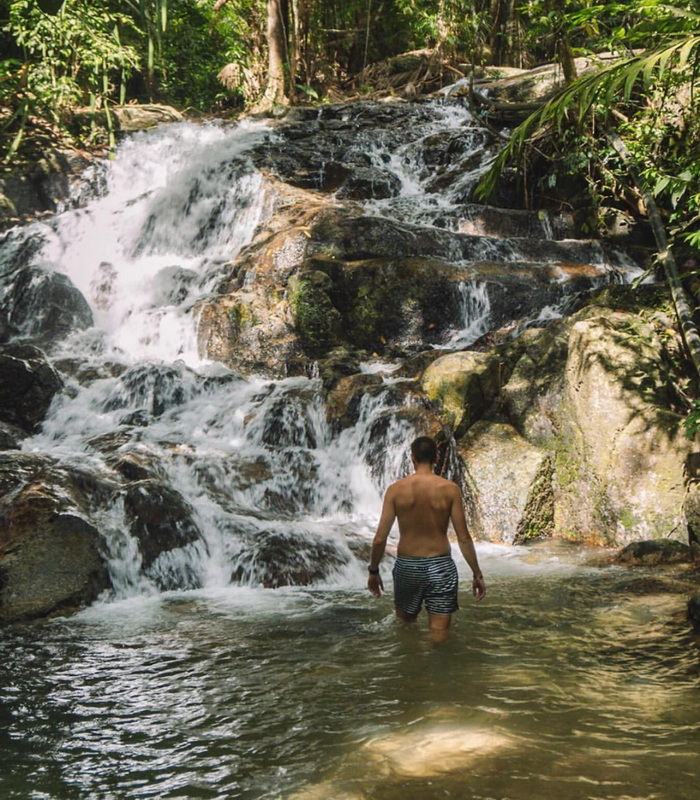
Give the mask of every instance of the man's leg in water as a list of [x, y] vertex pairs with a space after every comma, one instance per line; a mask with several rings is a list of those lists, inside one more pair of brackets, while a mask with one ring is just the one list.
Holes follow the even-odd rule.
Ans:
[[430, 634], [431, 639], [436, 642], [446, 641], [449, 636], [449, 629], [451, 621], [451, 614], [437, 614], [428, 612], [428, 618]]
[[397, 618], [404, 622], [409, 623], [415, 622], [417, 618], [417, 615], [413, 615], [408, 613], [399, 607], [395, 607], [395, 613]]

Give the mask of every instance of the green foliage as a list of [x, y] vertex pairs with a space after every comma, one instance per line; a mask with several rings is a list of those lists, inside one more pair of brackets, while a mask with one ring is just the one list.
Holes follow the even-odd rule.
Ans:
[[451, 53], [472, 57], [478, 53], [488, 38], [490, 8], [489, 4], [479, 0], [423, 0], [419, 2], [412, 0], [395, 0], [397, 6], [407, 22], [410, 33], [409, 46], [417, 48], [437, 47]]
[[694, 399], [692, 402], [691, 409], [683, 423], [687, 438], [693, 439], [700, 430], [700, 399]]
[[[695, 89], [700, 68], [700, 34], [685, 31], [689, 20], [697, 21], [700, 17], [685, 8], [671, 8], [651, 0], [638, 4], [638, 11], [651, 13], [659, 29], [673, 32], [652, 48], [616, 61], [583, 76], [559, 91], [512, 133], [509, 144], [500, 154], [478, 188], [477, 195], [486, 199], [496, 193], [501, 173], [511, 164], [536, 159], [539, 191], [565, 174], [587, 182], [592, 203], [601, 205], [604, 200], [624, 200], [626, 170], [601, 134], [607, 126], [617, 126], [667, 213], [672, 232], [692, 243], [700, 241], [700, 168], [698, 164], [698, 103]], [[630, 40], [636, 42], [649, 24], [649, 18], [640, 19], [630, 33]]]
[[158, 94], [169, 102], [182, 107], [193, 107], [203, 111], [209, 111], [225, 102], [228, 96], [217, 76], [226, 63], [245, 61], [245, 43], [249, 30], [245, 20], [250, 1], [227, 4], [217, 15], [212, 13], [213, 3], [206, 0], [181, 0], [175, 3], [171, 1], [167, 28], [162, 34], [160, 58], [157, 64]]
[[12, 36], [21, 59], [11, 58], [0, 63], [0, 72], [4, 77], [5, 98], [9, 98], [10, 113], [2, 121], [2, 134], [13, 136], [4, 161], [11, 159], [20, 144], [29, 116], [37, 115], [54, 124], [61, 125], [70, 109], [79, 104], [103, 107], [118, 83], [124, 83], [129, 73], [138, 63], [137, 51], [121, 42], [120, 31], [134, 27], [131, 19], [119, 11], [110, 10], [108, 0], [66, 0], [55, 14], [45, 14], [33, 0], [15, 0], [9, 4], [9, 17], [6, 30]]

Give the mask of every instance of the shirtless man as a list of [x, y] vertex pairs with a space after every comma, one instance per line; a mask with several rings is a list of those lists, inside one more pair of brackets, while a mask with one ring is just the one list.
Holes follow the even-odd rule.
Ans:
[[369, 568], [368, 589], [376, 597], [380, 597], [384, 586], [378, 570], [394, 520], [398, 518], [399, 536], [396, 561], [393, 569], [395, 610], [398, 618], [406, 622], [415, 621], [424, 602], [428, 613], [430, 630], [446, 632], [449, 627], [452, 613], [457, 610], [457, 569], [453, 559], [447, 533], [449, 521], [453, 525], [461, 552], [473, 573], [472, 591], [477, 600], [481, 600], [487, 592], [472, 540], [467, 528], [460, 490], [456, 484], [432, 473], [437, 457], [437, 446], [430, 437], [419, 437], [411, 444], [411, 456], [415, 473], [390, 485], [386, 492], [380, 519], [372, 545]]

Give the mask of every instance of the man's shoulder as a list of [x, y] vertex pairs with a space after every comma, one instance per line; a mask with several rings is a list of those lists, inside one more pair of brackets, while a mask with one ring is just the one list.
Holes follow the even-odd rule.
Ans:
[[454, 481], [444, 478], [440, 476], [433, 476], [435, 480], [435, 485], [446, 492], [451, 493], [455, 492], [460, 493], [459, 487]]

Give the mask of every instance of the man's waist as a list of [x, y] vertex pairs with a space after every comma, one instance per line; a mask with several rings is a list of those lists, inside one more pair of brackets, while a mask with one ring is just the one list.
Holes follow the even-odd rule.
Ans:
[[440, 554], [430, 553], [424, 554], [416, 553], [406, 554], [400, 551], [397, 554], [397, 559], [406, 560], [417, 560], [452, 559], [452, 555], [451, 551], [446, 553], [438, 553]]

